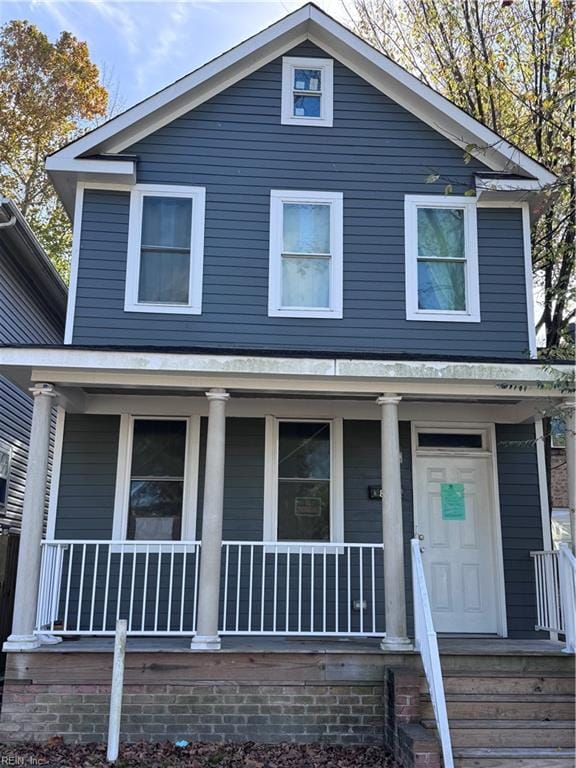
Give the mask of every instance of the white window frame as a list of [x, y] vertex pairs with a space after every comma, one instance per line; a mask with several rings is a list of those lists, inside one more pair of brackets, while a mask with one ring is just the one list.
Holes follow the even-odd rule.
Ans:
[[[333, 127], [333, 60], [328, 58], [282, 57], [282, 90], [281, 113], [281, 124], [323, 127]], [[294, 116], [293, 111], [294, 80], [293, 75], [295, 69], [316, 69], [321, 71], [320, 112], [320, 117]]]
[[0, 451], [8, 455], [8, 470], [6, 480], [6, 489], [4, 502], [0, 501], [0, 512], [5, 512], [7, 508], [9, 496], [10, 488], [11, 475], [13, 455], [13, 447], [6, 442], [0, 439]]
[[[275, 317], [331, 318], [340, 320], [343, 316], [343, 194], [338, 192], [279, 190], [271, 190], [270, 217], [269, 286], [269, 295], [268, 316]], [[326, 308], [313, 308], [283, 307], [281, 302], [282, 290], [283, 215], [284, 203], [320, 204], [330, 206], [330, 248], [331, 252], [330, 275], [330, 306]]]
[[[404, 211], [405, 219], [405, 273], [406, 295], [406, 319], [411, 320], [453, 322], [481, 322], [480, 305], [477, 222], [477, 204], [475, 198], [463, 196], [406, 195]], [[418, 208], [437, 208], [460, 209], [464, 211], [465, 274], [466, 310], [424, 310], [418, 308], [418, 243], [417, 214]]]
[[[201, 314], [202, 308], [204, 241], [205, 205], [205, 187], [137, 184], [131, 188], [130, 201], [125, 303], [124, 309], [128, 312], [139, 312], [179, 314]], [[146, 196], [192, 199], [192, 214], [190, 248], [189, 300], [187, 304], [177, 304], [142, 302], [138, 300], [141, 248], [143, 201]]]
[[279, 426], [280, 422], [313, 423], [328, 423], [330, 427], [330, 540], [326, 542], [285, 541], [281, 539], [280, 544], [302, 546], [304, 552], [307, 544], [315, 544], [344, 543], [344, 477], [343, 454], [343, 419], [339, 417], [333, 418], [290, 418], [267, 415], [265, 430], [264, 512], [263, 537], [265, 542], [278, 542], [278, 464]]
[[200, 416], [176, 416], [154, 415], [121, 414], [114, 507], [112, 539], [116, 542], [126, 542], [138, 546], [139, 540], [127, 539], [128, 518], [134, 425], [135, 420], [185, 421], [187, 426], [186, 433], [181, 534], [181, 541], [196, 541], [196, 535], [200, 430]]

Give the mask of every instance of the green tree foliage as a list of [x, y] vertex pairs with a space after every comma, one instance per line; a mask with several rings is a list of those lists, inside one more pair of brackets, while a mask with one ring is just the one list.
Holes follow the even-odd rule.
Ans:
[[[575, 1], [568, 0], [405, 0], [343, 0], [355, 31], [419, 78], [547, 167], [559, 177], [559, 183], [547, 192], [546, 201], [533, 229], [533, 256], [535, 283], [544, 305], [536, 324], [545, 338], [546, 354], [569, 354], [568, 324], [575, 317], [574, 300], [576, 201], [575, 169], [576, 165], [576, 64]], [[483, 147], [474, 147], [480, 158]]]
[[33, 230], [65, 280], [68, 278], [71, 237], [70, 223], [44, 171], [45, 157], [93, 125], [96, 120], [107, 113], [108, 92], [101, 82], [97, 66], [90, 61], [87, 45], [67, 32], [62, 32], [54, 44], [34, 25], [26, 21], [11, 21], [0, 28], [0, 192], [16, 202], [28, 220]]

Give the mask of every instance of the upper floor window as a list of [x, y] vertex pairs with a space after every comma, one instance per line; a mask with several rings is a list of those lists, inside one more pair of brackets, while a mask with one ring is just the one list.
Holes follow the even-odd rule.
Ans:
[[333, 60], [327, 59], [283, 57], [282, 95], [282, 124], [288, 124], [331, 127], [333, 122]]
[[416, 196], [406, 196], [405, 203], [406, 291], [407, 319], [470, 322], [480, 322], [480, 312], [476, 212], [475, 200], [465, 197]]
[[125, 310], [132, 311], [200, 314], [201, 310], [202, 290], [205, 190], [201, 187], [136, 185], [131, 194]]
[[304, 317], [318, 318], [323, 317], [342, 318], [342, 282], [343, 278], [342, 239], [343, 200], [342, 193], [281, 191], [272, 190], [271, 197], [270, 233], [269, 316]]
[[550, 429], [551, 447], [557, 449], [566, 447], [566, 420], [561, 416], [552, 416], [550, 419]]

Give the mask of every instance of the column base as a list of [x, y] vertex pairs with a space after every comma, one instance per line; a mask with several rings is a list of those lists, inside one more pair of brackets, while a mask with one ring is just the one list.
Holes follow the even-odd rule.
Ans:
[[405, 652], [414, 650], [414, 646], [408, 637], [384, 637], [381, 642], [380, 647], [382, 651]]
[[207, 636], [197, 635], [193, 637], [190, 648], [193, 651], [217, 651], [221, 649], [221, 639], [218, 635], [212, 636]]
[[16, 635], [12, 634], [7, 638], [2, 647], [3, 652], [26, 651], [36, 649], [42, 645], [37, 635], [32, 634], [30, 635]]

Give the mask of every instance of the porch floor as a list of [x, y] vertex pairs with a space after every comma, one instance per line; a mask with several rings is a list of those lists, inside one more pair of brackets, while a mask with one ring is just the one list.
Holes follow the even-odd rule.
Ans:
[[[222, 649], [217, 653], [282, 653], [343, 654], [381, 654], [380, 638], [305, 638], [283, 637], [228, 637], [222, 637]], [[442, 655], [511, 655], [548, 656], [563, 655], [564, 643], [547, 639], [517, 639], [475, 636], [471, 637], [439, 637], [439, 650]], [[30, 653], [68, 653], [113, 652], [114, 641], [113, 637], [81, 637], [75, 640], [65, 639], [62, 643], [41, 646]], [[133, 637], [127, 639], [127, 652], [147, 653], [154, 652], [171, 653], [182, 653], [190, 650], [190, 637]], [[418, 653], [414, 650], [401, 650], [401, 655]]]

